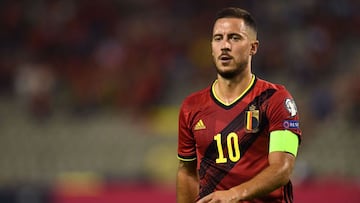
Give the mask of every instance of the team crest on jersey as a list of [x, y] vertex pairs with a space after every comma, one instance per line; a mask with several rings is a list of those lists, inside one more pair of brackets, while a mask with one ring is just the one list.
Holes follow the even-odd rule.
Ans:
[[245, 131], [248, 132], [255, 133], [259, 131], [259, 125], [260, 121], [259, 116], [259, 110], [253, 105], [252, 104], [249, 108], [249, 110], [245, 112]]
[[294, 100], [289, 98], [288, 98], [286, 99], [285, 100], [285, 106], [289, 113], [290, 113], [290, 117], [294, 117], [297, 113], [297, 108]]

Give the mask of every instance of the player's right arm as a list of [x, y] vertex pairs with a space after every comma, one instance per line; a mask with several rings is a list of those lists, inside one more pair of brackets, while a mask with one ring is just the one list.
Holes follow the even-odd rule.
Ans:
[[192, 117], [193, 113], [192, 112], [193, 101], [190, 103], [188, 97], [183, 103], [180, 109], [179, 116], [179, 121], [178, 125], [179, 129], [178, 136], [178, 155], [179, 163], [177, 173], [176, 189], [177, 191], [177, 203], [194, 203], [198, 197], [199, 189], [199, 181], [197, 167], [196, 142], [192, 131], [193, 125], [192, 120], [194, 120]]
[[191, 161], [187, 161], [179, 160], [179, 164], [177, 174], [177, 183], [176, 181], [177, 192], [176, 197], [177, 195], [177, 203], [191, 203], [195, 202], [199, 192], [199, 187], [198, 174], [196, 166], [196, 160]]

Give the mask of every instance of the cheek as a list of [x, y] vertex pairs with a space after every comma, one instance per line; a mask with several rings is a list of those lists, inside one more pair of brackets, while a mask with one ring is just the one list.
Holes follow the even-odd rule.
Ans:
[[218, 50], [214, 47], [212, 47], [211, 52], [211, 54], [214, 58], [219, 55], [219, 51], [216, 51]]
[[216, 50], [216, 48], [213, 44], [211, 47], [211, 52], [214, 57]]
[[250, 49], [243, 48], [239, 48], [239, 49], [234, 50], [234, 53], [240, 58], [247, 57], [249, 56], [251, 51], [250, 50]]

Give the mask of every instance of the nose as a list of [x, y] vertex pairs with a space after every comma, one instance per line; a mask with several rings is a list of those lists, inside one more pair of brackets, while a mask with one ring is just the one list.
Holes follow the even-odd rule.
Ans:
[[221, 45], [221, 50], [231, 50], [231, 45], [228, 40], [223, 40], [222, 44]]

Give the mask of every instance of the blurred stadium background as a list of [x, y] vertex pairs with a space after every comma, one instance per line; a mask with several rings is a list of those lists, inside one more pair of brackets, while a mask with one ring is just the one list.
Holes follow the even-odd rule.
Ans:
[[236, 1], [139, 0], [0, 0], [0, 203], [58, 203], [175, 202], [175, 175], [177, 168], [177, 114], [180, 103], [186, 95], [210, 84], [215, 77], [210, 51], [211, 22], [215, 12], [225, 6], [239, 6], [250, 10], [258, 21], [259, 27], [260, 50], [254, 61], [254, 71], [259, 76], [275, 82], [285, 84], [295, 97], [302, 118], [303, 140], [294, 174], [295, 199], [297, 203], [319, 202], [360, 202], [360, 135], [360, 87], [359, 83], [360, 73], [360, 3], [356, 0]]

